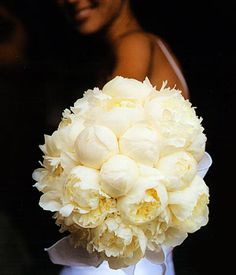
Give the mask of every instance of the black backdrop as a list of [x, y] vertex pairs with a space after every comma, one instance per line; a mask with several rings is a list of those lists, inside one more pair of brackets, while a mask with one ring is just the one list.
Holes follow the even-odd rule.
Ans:
[[[38, 145], [43, 143], [43, 134], [51, 134], [59, 120], [63, 109], [73, 104], [76, 98], [80, 97], [85, 89], [93, 87], [91, 68], [98, 69], [105, 51], [101, 47], [99, 56], [92, 54], [94, 45], [87, 44], [86, 48], [82, 47], [83, 43], [62, 17], [49, 0], [29, 0], [16, 1], [0, 1], [0, 4], [7, 4], [11, 11], [24, 22], [29, 38], [27, 53], [30, 60], [25, 64], [19, 64], [15, 70], [1, 69], [0, 74], [1, 114], [1, 153], [0, 209], [1, 213], [0, 236], [0, 274], [58, 274], [60, 266], [52, 265], [43, 249], [62, 237], [52, 219], [50, 214], [38, 207], [39, 192], [33, 188], [32, 171], [38, 167], [38, 160], [42, 157]], [[177, 275], [214, 274], [216, 269], [220, 274], [226, 274], [228, 249], [234, 232], [233, 228], [234, 210], [230, 202], [234, 181], [234, 130], [235, 126], [234, 117], [235, 88], [233, 84], [235, 77], [235, 50], [233, 43], [235, 29], [233, 17], [235, 10], [230, 1], [200, 1], [167, 1], [161, 4], [154, 1], [136, 1], [135, 6], [136, 11], [145, 28], [162, 36], [171, 46], [182, 65], [190, 90], [192, 104], [197, 107], [196, 113], [203, 118], [203, 125], [208, 138], [207, 149], [213, 159], [213, 165], [205, 179], [210, 189], [210, 217], [208, 225], [188, 237], [183, 244], [175, 249], [174, 258]]]

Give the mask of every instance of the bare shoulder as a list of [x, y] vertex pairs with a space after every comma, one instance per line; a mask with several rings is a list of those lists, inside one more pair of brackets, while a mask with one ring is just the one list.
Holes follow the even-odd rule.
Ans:
[[115, 45], [115, 67], [112, 75], [122, 75], [128, 77], [132, 77], [140, 80], [144, 80], [145, 76], [147, 76], [149, 72], [150, 66], [152, 61], [153, 47], [151, 38], [144, 32], [138, 31], [134, 32], [131, 32], [124, 35], [120, 37], [120, 38]]
[[131, 32], [124, 35], [120, 38], [116, 45], [116, 54], [118, 58], [123, 58], [125, 57], [130, 61], [136, 62], [136, 67], [137, 65], [137, 61], [142, 62], [144, 67], [148, 66], [148, 65], [151, 61], [153, 53], [153, 50], [155, 46], [152, 36], [151, 36], [147, 33], [143, 31], [134, 31], [136, 32]]
[[116, 47], [119, 48], [124, 48], [127, 50], [131, 48], [132, 48], [133, 51], [134, 49], [142, 51], [145, 50], [150, 51], [152, 46], [153, 46], [153, 38], [147, 33], [143, 31], [135, 31], [128, 33], [120, 37], [119, 41], [116, 43]]

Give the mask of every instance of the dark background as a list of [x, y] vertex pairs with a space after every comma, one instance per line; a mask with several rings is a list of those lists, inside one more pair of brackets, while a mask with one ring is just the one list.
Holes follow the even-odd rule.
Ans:
[[[0, 275], [57, 274], [61, 267], [52, 264], [43, 249], [49, 246], [62, 237], [52, 219], [51, 214], [41, 209], [38, 205], [40, 194], [33, 186], [32, 171], [39, 166], [38, 161], [42, 158], [38, 145], [44, 142], [43, 135], [52, 133], [60, 119], [62, 110], [72, 105], [77, 98], [82, 96], [84, 90], [94, 87], [94, 71], [99, 68], [106, 53], [101, 44], [95, 46], [89, 38], [85, 41], [79, 37], [60, 13], [49, 0], [24, 0], [20, 1], [0, 0], [0, 6], [4, 6], [23, 23], [28, 37], [25, 58], [16, 60], [15, 64], [0, 64], [1, 141], [0, 214]], [[207, 148], [213, 159], [213, 164], [205, 179], [210, 189], [210, 212], [208, 225], [188, 237], [183, 244], [174, 250], [174, 256], [176, 275], [183, 275], [228, 274], [226, 269], [230, 270], [228, 249], [232, 243], [234, 231], [234, 210], [230, 199], [233, 192], [235, 179], [233, 175], [235, 164], [234, 156], [235, 100], [235, 87], [236, 71], [235, 48], [233, 44], [235, 33], [234, 17], [235, 9], [231, 1], [198, 1], [136, 1], [135, 8], [137, 15], [146, 29], [162, 36], [170, 45], [181, 63], [190, 91], [192, 105], [197, 107], [196, 113], [203, 118], [203, 124], [208, 139]], [[1, 56], [1, 47], [9, 38], [14, 26], [10, 26], [2, 19], [0, 13], [0, 58]]]

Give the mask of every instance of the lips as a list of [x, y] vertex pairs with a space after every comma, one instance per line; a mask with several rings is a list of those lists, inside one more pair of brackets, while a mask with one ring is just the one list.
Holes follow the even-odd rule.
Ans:
[[77, 5], [66, 2], [65, 8], [66, 8], [67, 15], [73, 20], [78, 21], [82, 21], [89, 17], [92, 11], [92, 7], [91, 6], [83, 7], [78, 7]]
[[80, 9], [76, 9], [75, 15], [75, 19], [79, 21], [81, 21], [85, 20], [89, 17], [90, 17], [93, 11], [93, 8], [91, 7], [87, 7]]

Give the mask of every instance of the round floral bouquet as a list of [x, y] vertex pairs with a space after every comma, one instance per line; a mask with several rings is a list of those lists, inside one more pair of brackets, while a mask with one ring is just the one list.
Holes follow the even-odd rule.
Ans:
[[153, 87], [147, 78], [143, 82], [118, 76], [110, 81], [101, 89], [86, 90], [82, 98], [78, 99], [70, 109], [64, 110], [58, 129], [51, 135], [45, 135], [45, 144], [40, 147], [44, 155], [41, 167], [34, 171], [33, 178], [36, 182], [35, 187], [43, 193], [38, 204], [45, 210], [55, 212], [54, 217], [62, 232], [69, 232], [73, 246], [95, 255], [101, 260], [107, 260], [111, 268], [116, 269], [135, 264], [144, 257], [163, 262], [163, 249], [181, 244], [187, 236], [208, 223], [209, 190], [198, 170], [198, 165], [205, 153], [206, 138], [201, 122], [190, 102], [184, 99], [179, 90], [168, 88], [165, 81], [160, 91]]

